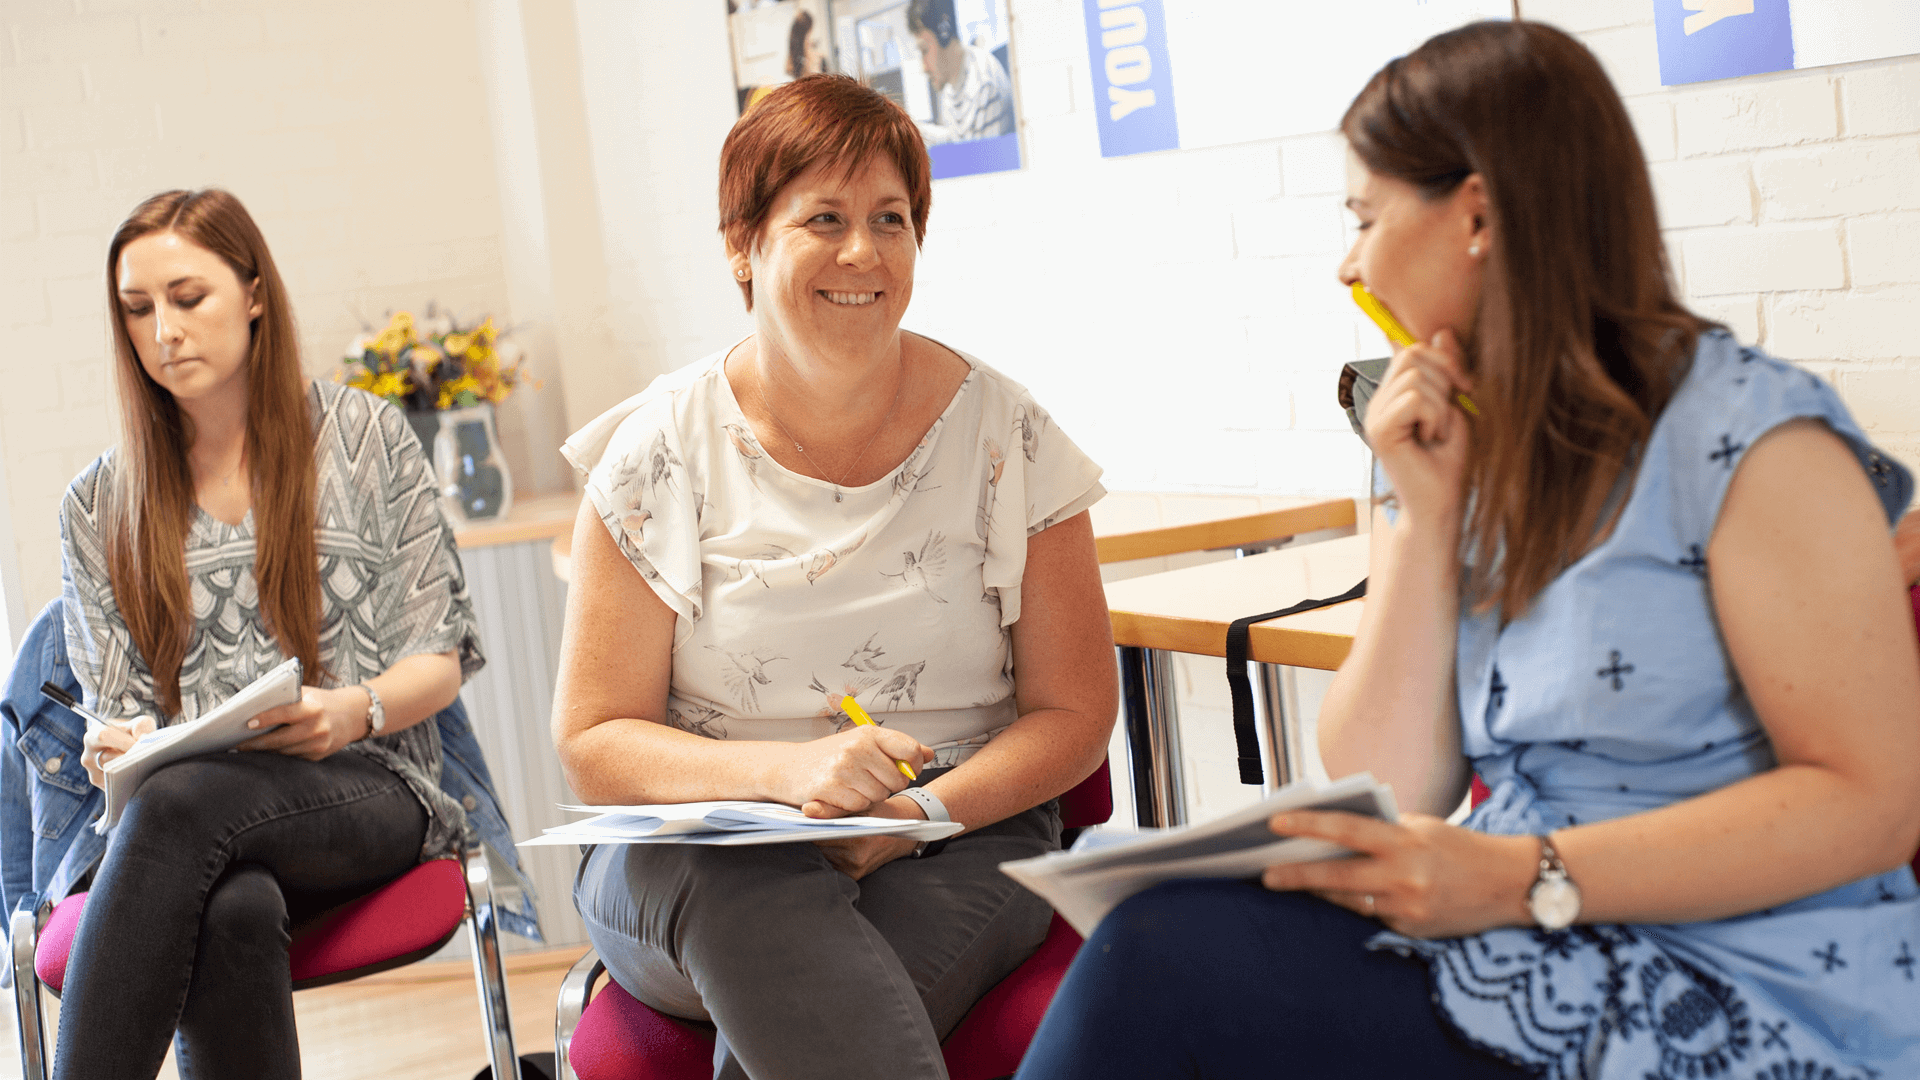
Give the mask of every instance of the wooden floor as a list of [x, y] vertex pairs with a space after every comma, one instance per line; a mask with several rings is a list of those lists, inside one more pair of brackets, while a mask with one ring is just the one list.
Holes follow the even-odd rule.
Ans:
[[[486, 1063], [479, 1002], [469, 961], [425, 962], [351, 982], [299, 992], [295, 996], [305, 1080], [470, 1080]], [[516, 1049], [522, 1053], [552, 1050], [556, 994], [563, 976], [585, 949], [577, 948], [516, 954], [506, 959]], [[20, 1069], [9, 991], [5, 996], [5, 1049], [0, 1054], [0, 1080], [19, 1080]], [[48, 995], [46, 1011], [50, 1024], [56, 1024], [57, 1002]], [[159, 1076], [176, 1080], [171, 1053]]]

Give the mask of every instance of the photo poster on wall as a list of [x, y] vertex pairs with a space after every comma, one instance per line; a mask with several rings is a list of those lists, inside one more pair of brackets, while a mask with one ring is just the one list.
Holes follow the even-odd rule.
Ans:
[[774, 87], [809, 73], [834, 72], [850, 75], [894, 100], [915, 120], [928, 147], [934, 180], [1021, 168], [1017, 105], [1011, 77], [1008, 0], [726, 0], [739, 113], [743, 113]]
[[1920, 53], [1920, 0], [1733, 0], [1656, 0], [1655, 31], [1663, 85], [1673, 85]]
[[1392, 58], [1405, 54], [1434, 34], [1478, 20], [1511, 18], [1513, 0], [1340, 0], [1336, 3], [1289, 0], [1274, 3], [1221, 5], [1214, 0], [1083, 0], [1093, 92], [1103, 157], [1224, 145], [1331, 130], [1369, 78]]

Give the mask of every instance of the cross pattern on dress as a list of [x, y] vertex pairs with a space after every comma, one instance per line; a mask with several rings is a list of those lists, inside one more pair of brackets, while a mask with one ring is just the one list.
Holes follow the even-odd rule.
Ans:
[[1688, 544], [1688, 557], [1677, 560], [1677, 565], [1688, 568], [1697, 575], [1704, 575], [1707, 564], [1701, 544]]
[[1915, 980], [1914, 969], [1916, 959], [1911, 952], [1908, 942], [1902, 940], [1900, 948], [1900, 954], [1892, 962], [1894, 966], [1901, 968], [1907, 981], [1911, 982]]
[[1729, 434], [1723, 434], [1721, 438], [1721, 448], [1710, 453], [1709, 457], [1710, 461], [1721, 461], [1730, 472], [1732, 466], [1732, 459], [1740, 450], [1744, 449], [1744, 444], [1732, 442]]
[[1825, 950], [1813, 950], [1811, 954], [1825, 964], [1824, 970], [1829, 973], [1839, 968], [1847, 967], [1849, 963], [1840, 957], [1837, 942], [1830, 942]]
[[1778, 1045], [1782, 1050], [1790, 1052], [1790, 1048], [1784, 1036], [1784, 1032], [1790, 1025], [1789, 1021], [1782, 1020], [1776, 1024], [1761, 1021], [1760, 1026], [1766, 1034], [1761, 1045], [1762, 1050]]
[[1492, 678], [1490, 686], [1490, 706], [1495, 709], [1503, 707], [1506, 693], [1509, 687], [1502, 679], [1497, 665], [1492, 672]]
[[1603, 679], [1611, 678], [1613, 690], [1618, 691], [1622, 690], [1624, 686], [1623, 676], [1635, 672], [1635, 664], [1622, 664], [1622, 652], [1616, 649], [1610, 651], [1610, 666], [1597, 670], [1596, 675]]

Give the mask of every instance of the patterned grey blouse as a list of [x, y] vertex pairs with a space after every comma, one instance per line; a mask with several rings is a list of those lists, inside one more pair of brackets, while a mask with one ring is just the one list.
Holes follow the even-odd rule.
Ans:
[[[308, 393], [316, 437], [318, 562], [323, 595], [319, 654], [324, 673], [308, 673], [307, 682], [326, 688], [356, 685], [409, 656], [457, 651], [464, 680], [484, 665], [474, 616], [451, 531], [441, 513], [424, 454], [400, 412], [364, 391], [314, 381]], [[185, 550], [195, 628], [180, 669], [181, 713], [161, 719], [165, 726], [195, 719], [286, 658], [261, 618], [253, 569], [256, 547], [252, 514], [233, 527], [196, 508]], [[61, 513], [65, 629], [71, 662], [88, 706], [106, 717], [162, 716], [149, 668], [117, 609], [103, 542], [104, 499], [111, 496], [115, 451], [108, 450], [71, 483]], [[364, 753], [402, 777], [427, 810], [429, 821], [421, 858], [451, 851], [464, 828], [464, 812], [438, 786], [442, 754], [436, 724], [429, 722], [351, 745], [347, 752]]]

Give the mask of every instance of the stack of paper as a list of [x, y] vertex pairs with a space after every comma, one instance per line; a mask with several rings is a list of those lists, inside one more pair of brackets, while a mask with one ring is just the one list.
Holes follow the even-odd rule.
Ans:
[[793, 807], [771, 802], [713, 801], [688, 803], [621, 806], [563, 806], [567, 811], [590, 812], [597, 816], [546, 829], [541, 836], [522, 842], [517, 846], [640, 843], [681, 843], [722, 845], [745, 845], [813, 841], [885, 834], [918, 840], [936, 840], [962, 831], [963, 824], [871, 817], [809, 818]]
[[1342, 810], [1395, 822], [1397, 813], [1390, 788], [1362, 772], [1325, 785], [1304, 782], [1287, 785], [1259, 803], [1210, 822], [1169, 829], [1131, 833], [1090, 831], [1069, 851], [1000, 864], [1002, 871], [1050, 902], [1081, 936], [1088, 936], [1113, 908], [1132, 895], [1164, 881], [1187, 878], [1254, 878], [1268, 865], [1338, 857], [1349, 852], [1319, 839], [1277, 837], [1267, 826], [1269, 816], [1286, 810]]

